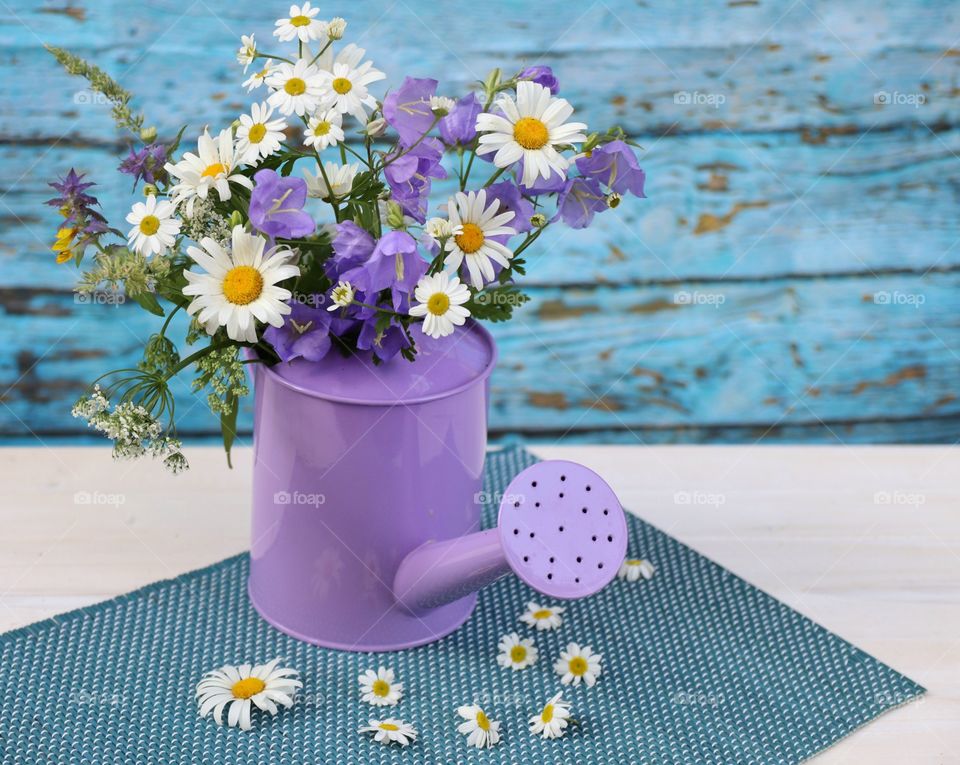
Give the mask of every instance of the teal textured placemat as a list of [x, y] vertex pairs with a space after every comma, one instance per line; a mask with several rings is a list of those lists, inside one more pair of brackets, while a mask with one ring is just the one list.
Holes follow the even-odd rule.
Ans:
[[[644, 522], [630, 518], [630, 551], [656, 563], [654, 579], [633, 583], [617, 580], [600, 594], [568, 605], [561, 629], [535, 633], [517, 620], [534, 593], [513, 576], [483, 590], [476, 613], [460, 631], [430, 646], [391, 654], [352, 654], [307, 646], [274, 630], [258, 617], [245, 598], [246, 555], [0, 636], [0, 753], [2, 765], [201, 765], [355, 765], [363, 763], [695, 764], [797, 763], [812, 756], [884, 712], [923, 693], [920, 686]], [[254, 729], [246, 733], [198, 718], [193, 693], [200, 675], [225, 663], [262, 662], [277, 655], [301, 672], [306, 688], [297, 706], [274, 717], [256, 716]], [[527, 720], [560, 686], [552, 662], [570, 640], [589, 644], [604, 655], [604, 671], [596, 686], [566, 689], [580, 724], [559, 741], [536, 738], [527, 731]], [[381, 664], [394, 668], [406, 691], [398, 707], [379, 709], [360, 703], [356, 679], [361, 670]], [[504, 741], [491, 750], [467, 749], [454, 708], [474, 700], [503, 725]], [[420, 739], [408, 748], [385, 747], [356, 732], [369, 718], [400, 717], [418, 727]], [[541, 660], [520, 672], [498, 667], [495, 658], [499, 636], [512, 631], [535, 636]], [[515, 449], [487, 455], [487, 492], [496, 496], [517, 472], [535, 460], [528, 453]], [[495, 508], [487, 507], [485, 522], [493, 523]]]

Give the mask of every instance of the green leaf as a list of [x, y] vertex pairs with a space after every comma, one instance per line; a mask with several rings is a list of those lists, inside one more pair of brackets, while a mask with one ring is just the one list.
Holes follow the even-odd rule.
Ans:
[[143, 308], [153, 314], [162, 317], [166, 315], [156, 296], [151, 292], [142, 292], [131, 296], [133, 300], [139, 304]]
[[234, 395], [230, 395], [227, 400], [227, 409], [220, 415], [220, 423], [223, 440], [228, 465], [232, 470], [231, 449], [236, 436], [236, 427], [239, 405], [239, 398]]
[[494, 322], [506, 321], [511, 318], [514, 309], [529, 301], [529, 296], [521, 291], [514, 285], [508, 285], [484, 290], [474, 294], [466, 306], [474, 318]]

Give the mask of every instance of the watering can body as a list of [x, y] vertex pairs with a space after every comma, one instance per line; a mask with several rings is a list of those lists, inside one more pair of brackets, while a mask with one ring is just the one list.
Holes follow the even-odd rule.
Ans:
[[255, 418], [251, 562], [248, 592], [253, 605], [268, 622], [289, 635], [317, 645], [355, 651], [396, 650], [431, 642], [455, 630], [470, 616], [476, 601], [475, 592], [419, 612], [406, 607], [393, 593], [393, 580], [399, 566], [409, 552], [429, 543], [466, 536], [479, 531], [487, 425], [488, 379], [497, 358], [493, 340], [483, 328], [471, 322], [452, 337], [437, 342], [424, 337], [415, 362], [398, 358], [375, 367], [368, 358], [344, 357], [334, 349], [320, 363], [298, 360], [270, 367], [254, 364]]

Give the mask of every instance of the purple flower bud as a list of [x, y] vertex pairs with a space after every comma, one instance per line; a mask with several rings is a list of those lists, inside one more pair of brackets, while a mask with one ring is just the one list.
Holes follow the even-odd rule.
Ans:
[[552, 95], [556, 95], [559, 89], [559, 84], [551, 68], [545, 65], [537, 65], [525, 68], [519, 75], [520, 79], [529, 80], [548, 88]]

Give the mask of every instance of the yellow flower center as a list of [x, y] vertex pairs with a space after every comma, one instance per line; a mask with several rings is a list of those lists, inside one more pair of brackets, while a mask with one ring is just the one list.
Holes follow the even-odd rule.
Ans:
[[550, 609], [542, 609], [535, 611], [532, 615], [534, 619], [544, 619], [550, 617], [552, 613]]
[[541, 715], [541, 719], [543, 723], [548, 723], [552, 720], [554, 708], [552, 704], [547, 704], [543, 709]]
[[304, 80], [300, 78], [292, 77], [284, 84], [284, 89], [286, 93], [292, 96], [298, 96], [303, 94], [306, 90], [306, 84]]
[[522, 645], [514, 645], [510, 651], [510, 657], [513, 662], [518, 663], [524, 661], [527, 655], [527, 649]]
[[479, 728], [485, 731], [490, 731], [490, 724], [489, 720], [482, 710], [477, 712], [476, 718], [476, 722]]
[[265, 125], [261, 123], [257, 123], [252, 125], [248, 133], [248, 140], [252, 143], [259, 143], [266, 136], [267, 130]]
[[255, 76], [261, 79], [265, 78], [269, 73], [270, 69], [270, 65], [266, 64], [263, 69], [258, 72]]
[[471, 223], [466, 223], [462, 225], [462, 232], [455, 236], [455, 241], [460, 250], [466, 254], [471, 254], [477, 252], [484, 243], [485, 239], [482, 229], [477, 224]]
[[323, 121], [318, 123], [314, 129], [314, 134], [317, 136], [324, 136], [330, 132], [331, 125], [328, 121]]
[[223, 281], [223, 294], [229, 302], [236, 305], [246, 305], [257, 299], [262, 293], [264, 284], [262, 276], [258, 270], [251, 266], [244, 265], [235, 267], [228, 271]]
[[386, 722], [381, 722], [378, 726], [380, 729], [388, 731], [398, 731], [400, 727], [392, 723]]
[[222, 163], [214, 163], [206, 167], [200, 177], [214, 177], [226, 172], [226, 169]]
[[635, 559], [627, 559], [626, 562], [629, 565], [634, 566], [639, 565], [643, 563], [643, 560], [634, 558]]
[[372, 688], [374, 695], [381, 697], [385, 697], [389, 694], [390, 686], [386, 681], [378, 679], [373, 683]]
[[352, 89], [352, 84], [349, 79], [342, 77], [337, 77], [332, 82], [332, 87], [338, 94], [343, 95], [349, 93]]
[[548, 129], [544, 123], [538, 119], [530, 117], [524, 117], [515, 122], [513, 133], [515, 141], [525, 149], [534, 150], [542, 148], [549, 141], [549, 133]]
[[431, 295], [427, 302], [427, 308], [430, 313], [437, 316], [441, 316], [446, 313], [450, 306], [450, 301], [448, 296], [445, 293], [439, 292]]
[[571, 673], [578, 676], [584, 675], [588, 668], [588, 662], [583, 658], [578, 656], [573, 658], [569, 662], [569, 668]]
[[149, 236], [156, 234], [160, 226], [160, 221], [155, 215], [145, 215], [139, 223], [139, 229], [144, 235]]
[[299, 15], [291, 18], [290, 23], [295, 27], [299, 27], [308, 26], [311, 22], [310, 17], [303, 15]]
[[260, 679], [252, 677], [248, 677], [240, 680], [233, 685], [231, 690], [234, 697], [238, 699], [248, 699], [261, 692], [265, 689], [265, 683]]

